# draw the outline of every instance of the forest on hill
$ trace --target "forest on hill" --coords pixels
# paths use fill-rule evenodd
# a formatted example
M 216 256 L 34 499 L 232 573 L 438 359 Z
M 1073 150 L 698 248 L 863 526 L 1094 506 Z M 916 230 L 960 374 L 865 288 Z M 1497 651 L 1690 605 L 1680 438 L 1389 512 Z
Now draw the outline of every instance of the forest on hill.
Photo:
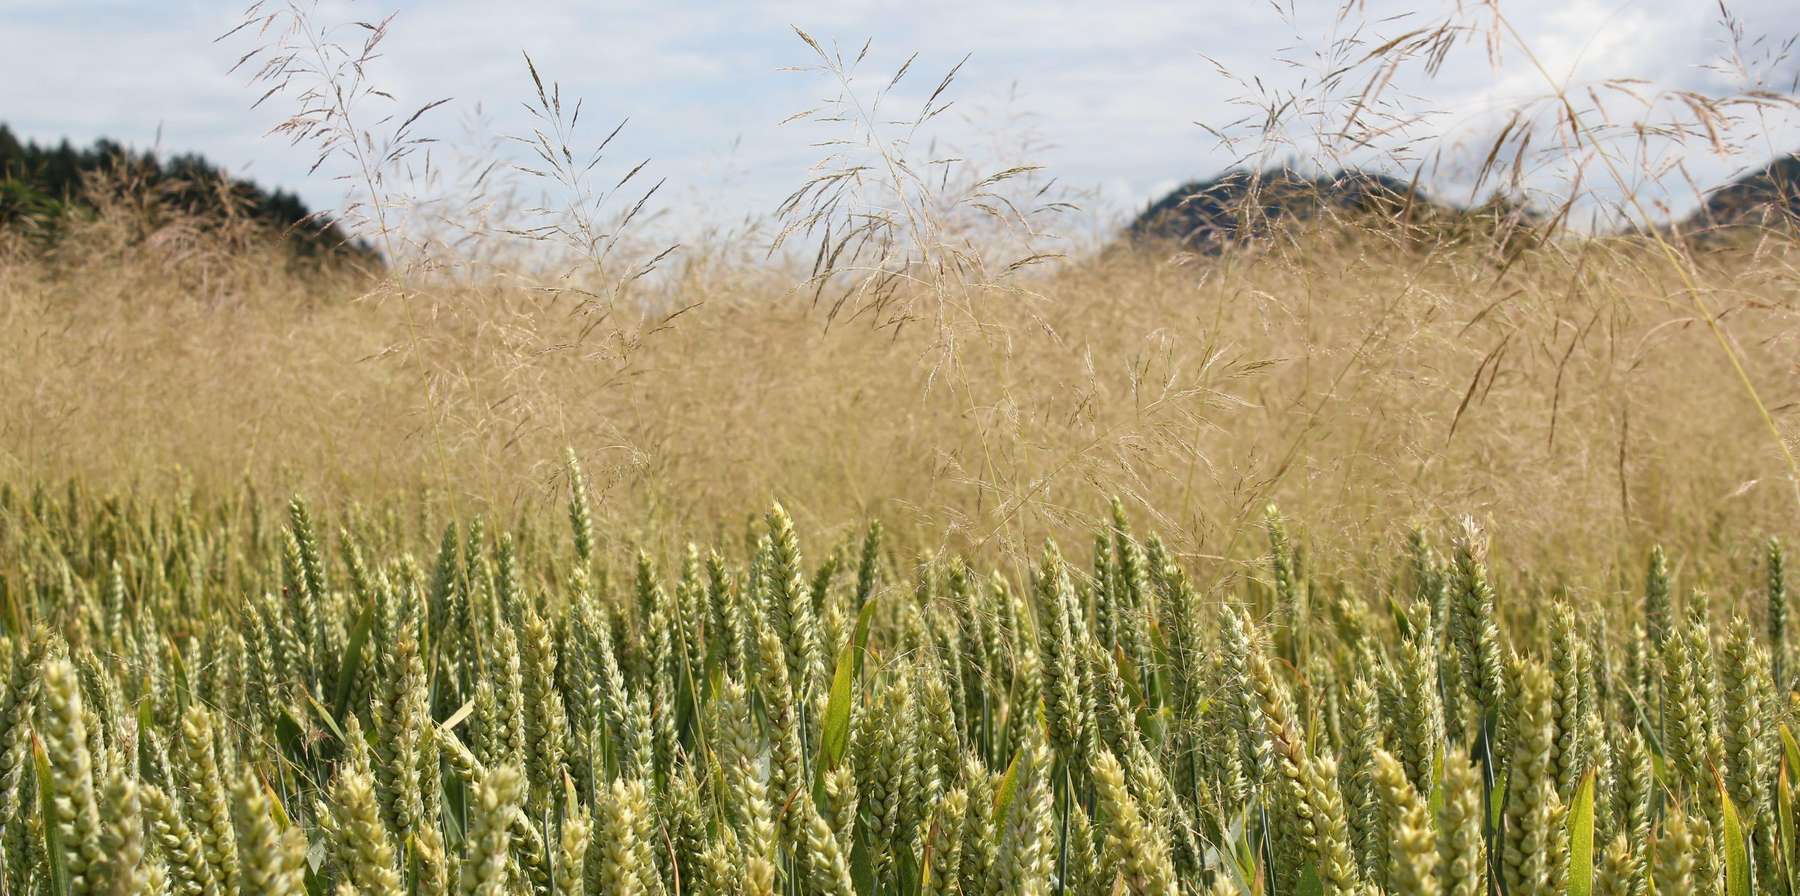
M 309 209 L 298 195 L 278 188 L 270 189 L 235 175 L 196 152 L 162 156 L 153 151 L 137 150 L 103 137 L 82 148 L 65 139 L 53 145 L 23 141 L 6 125 L 0 122 L 0 230 L 18 230 L 46 238 L 56 235 L 73 215 L 92 211 L 98 203 L 129 201 L 154 210 L 153 217 L 171 219 L 177 217 L 216 224 L 234 220 L 280 234 L 295 251 L 302 254 L 343 254 L 372 258 L 369 248 L 354 240 L 326 214 Z

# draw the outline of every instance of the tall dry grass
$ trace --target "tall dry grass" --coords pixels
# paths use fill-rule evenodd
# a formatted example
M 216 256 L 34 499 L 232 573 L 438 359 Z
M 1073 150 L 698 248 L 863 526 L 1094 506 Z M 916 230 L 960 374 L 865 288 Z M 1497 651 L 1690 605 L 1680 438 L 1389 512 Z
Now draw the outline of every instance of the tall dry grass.
M 597 332 L 577 301 L 507 284 L 423 288 L 400 300 L 367 294 L 364 280 L 215 261 L 207 284 L 171 272 L 148 251 L 71 271 L 50 259 L 13 259 L 0 280 L 0 477 L 233 486 L 245 478 L 266 488 L 371 499 L 426 493 L 511 514 L 554 506 L 562 448 L 573 447 L 596 479 L 601 521 L 616 529 L 713 527 L 778 498 L 809 526 L 832 530 L 878 515 L 922 547 L 1026 546 L 1045 534 L 1084 531 L 1112 494 L 1153 519 L 1183 553 L 1233 556 L 1269 501 L 1311 521 L 1317 550 L 1467 512 L 1486 518 L 1501 550 L 1569 553 L 1578 543 L 1700 545 L 1724 529 L 1791 532 L 1799 518 L 1781 455 L 1657 249 L 1634 237 L 1550 242 L 1504 266 L 1481 246 L 1417 246 L 1349 221 L 1289 231 L 1268 248 L 1208 259 L 1146 251 L 1104 253 L 1032 280 L 1031 297 L 993 308 L 946 365 L 932 330 L 836 327 L 768 270 L 697 266 L 646 307 L 690 308 L 670 321 L 664 311 Z M 1800 314 L 1791 244 L 1767 243 L 1697 255 L 1694 272 L 1788 440 L 1800 414 Z
M 102 206 L 47 251 L 0 248 L 0 479 L 190 484 L 382 498 L 416 494 L 518 514 L 553 506 L 565 446 L 593 473 L 609 527 L 694 531 L 781 500 L 811 530 L 833 531 L 878 515 L 920 548 L 990 546 L 1018 551 L 1044 535 L 1086 530 L 1117 494 L 1189 555 L 1235 557 L 1269 501 L 1309 521 L 1316 551 L 1466 512 L 1485 518 L 1500 550 L 1570 553 L 1591 544 L 1697 546 L 1727 528 L 1791 532 L 1800 516 L 1792 448 L 1800 428 L 1800 311 L 1791 234 L 1697 249 L 1653 228 L 1633 189 L 1644 138 L 1718 137 L 1775 105 L 1749 73 L 1739 95 L 1647 97 L 1640 129 L 1554 79 L 1499 129 L 1475 185 L 1544 208 L 1529 239 L 1495 237 L 1450 221 L 1329 217 L 1281 226 L 1255 247 L 1209 257 L 1150 247 L 1101 249 L 1040 265 L 1071 243 L 1047 229 L 1064 204 L 1029 163 L 935 169 L 924 151 L 954 70 L 919 109 L 881 111 L 885 93 L 857 95 L 862 59 L 801 35 L 829 96 L 801 123 L 824 129 L 825 156 L 766 225 L 676 252 L 635 230 L 653 187 L 614 196 L 647 169 L 627 162 L 601 180 L 617 132 L 578 133 L 579 101 L 527 64 L 535 130 L 502 143 L 524 155 L 416 167 L 435 100 L 391 109 L 364 69 L 388 26 L 333 32 L 293 4 L 254 8 L 236 36 L 263 42 L 240 62 L 256 87 L 295 105 L 277 131 L 340 164 L 352 194 L 345 221 L 390 261 L 387 272 L 299 266 L 267 239 L 191 239 L 195 229 L 145 227 L 154 205 Z M 1531 51 L 1496 10 L 1457 7 L 1391 43 L 1353 29 L 1324 48 L 1333 77 L 1264 96 L 1247 162 L 1302 148 L 1321 161 L 1425 166 L 1409 128 L 1427 116 L 1391 86 L 1467 44 L 1484 53 Z M 1561 206 L 1527 190 L 1530 173 L 1562 165 L 1577 184 L 1610 179 L 1625 200 L 1569 190 Z M 1587 237 L 1570 231 L 1571 208 L 1600 204 L 1642 236 Z M 550 196 L 530 202 L 507 170 Z M 767 253 L 785 241 L 805 258 Z

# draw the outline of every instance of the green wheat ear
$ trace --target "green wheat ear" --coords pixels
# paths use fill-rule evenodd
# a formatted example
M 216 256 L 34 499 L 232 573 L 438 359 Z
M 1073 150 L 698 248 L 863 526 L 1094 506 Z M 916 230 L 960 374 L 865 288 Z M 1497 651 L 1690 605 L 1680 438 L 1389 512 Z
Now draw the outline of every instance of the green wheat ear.
M 1697 858 L 1702 848 L 1689 816 L 1678 805 L 1668 808 L 1652 845 L 1654 858 L 1651 867 L 1650 879 L 1656 893 L 1677 893 L 1694 892 L 1701 872 Z
M 306 843 L 304 833 L 292 825 L 282 829 L 274 816 L 276 810 L 262 782 L 255 773 L 248 772 L 234 785 L 232 814 L 236 833 L 244 891 L 295 896 L 304 892 L 304 874 Z
M 1108 878 L 1121 881 L 1134 896 L 1170 896 L 1177 892 L 1175 873 L 1168 850 L 1168 839 L 1144 817 L 1136 799 L 1127 790 L 1122 767 L 1110 752 L 1101 752 L 1092 771 L 1106 828 L 1103 864 Z
M 950 791 L 938 804 L 933 813 L 925 860 L 925 871 L 921 890 L 927 896 L 948 896 L 959 891 L 962 881 L 964 838 L 969 808 L 969 791 L 959 787 Z
M 346 879 L 358 892 L 386 896 L 397 896 L 403 891 L 391 834 L 382 818 L 367 749 L 359 724 L 353 719 L 345 734 L 350 756 L 330 786 L 328 803 L 321 806 L 320 817 L 329 832 L 329 849 Z
M 489 770 L 474 787 L 470 809 L 465 853 L 459 879 L 459 893 L 463 896 L 501 896 L 509 892 L 511 833 L 524 793 L 523 775 L 516 767 L 502 766 Z
M 39 725 L 49 760 L 50 785 L 55 796 L 47 806 L 63 854 L 59 857 L 67 871 L 69 891 L 80 894 L 100 892 L 106 882 L 106 857 L 101 836 L 101 819 L 94 772 L 95 759 L 89 738 L 90 731 L 75 667 L 66 657 L 54 656 L 44 662 L 42 700 Z
M 966 896 L 1297 892 L 1560 893 L 1588 875 L 1568 863 L 1587 854 L 1600 894 L 1723 892 L 1728 878 L 1768 893 L 1785 887 L 1786 732 L 1795 726 L 1776 672 L 1785 622 L 1766 629 L 1757 612 L 1786 613 L 1778 546 L 1757 542 L 1758 565 L 1694 563 L 1715 596 L 1666 607 L 1673 559 L 1653 551 L 1644 625 L 1604 624 L 1578 595 L 1601 585 L 1490 557 L 1484 535 L 1466 523 L 1440 561 L 1422 533 L 1352 563 L 1321 554 L 1302 570 L 1300 521 L 1272 518 L 1270 550 L 1249 546 L 1235 560 L 1286 581 L 1200 579 L 1154 534 L 1131 532 L 1119 506 L 1097 523 L 1092 580 L 1048 545 L 1032 564 L 992 548 L 922 562 L 910 588 L 890 588 L 884 552 L 917 545 L 879 529 L 821 533 L 825 562 L 803 565 L 800 530 L 781 508 L 755 518 L 749 544 L 710 548 L 664 532 L 614 556 L 592 531 L 571 543 L 557 511 L 491 525 L 292 502 L 284 526 L 255 534 L 242 509 L 113 501 L 57 488 L 0 516 L 0 891 L 11 893 L 303 893 L 700 896 L 897 892 Z M 1570 832 L 1593 781 L 1592 854 Z M 679 547 L 679 569 L 661 569 L 651 548 Z M 605 577 L 621 560 L 635 565 L 629 581 Z M 1635 560 L 1603 587 L 1643 575 Z
M 1407 778 L 1406 770 L 1399 760 L 1385 750 L 1377 750 L 1375 757 L 1376 784 L 1388 823 L 1389 839 L 1384 875 L 1388 888 L 1396 892 L 1429 893 L 1438 891 L 1437 867 L 1439 860 L 1438 831 L 1431 817 L 1425 799 Z
M 595 545 L 592 519 L 588 505 L 588 489 L 585 477 L 573 448 L 567 448 L 565 452 L 565 464 L 568 481 L 568 511 L 576 557 L 582 569 L 586 570 L 593 562 Z
M 100 840 L 103 851 L 106 881 L 102 891 L 114 893 L 151 892 L 151 870 L 146 864 L 146 838 L 139 783 L 116 770 L 110 777 L 102 793 L 104 825 Z
M 1625 834 L 1620 834 L 1607 844 L 1595 876 L 1594 891 L 1602 896 L 1633 896 L 1644 891 L 1644 882 L 1639 857 L 1634 854 L 1630 840 Z
M 1466 758 L 1469 751 L 1458 749 L 1449 752 L 1444 772 L 1442 805 L 1438 812 L 1439 846 L 1438 877 L 1446 893 L 1456 896 L 1471 896 L 1487 892 L 1488 866 L 1484 833 L 1487 827 L 1484 812 L 1486 787 L 1480 766 Z
M 1788 690 L 1787 671 L 1788 648 L 1787 643 L 1788 614 L 1787 595 L 1784 571 L 1784 556 L 1781 542 L 1771 536 L 1766 545 L 1767 584 L 1766 590 L 1767 624 L 1768 636 L 1771 647 L 1771 670 L 1775 687 L 1782 691 Z
M 1515 712 L 1510 726 L 1512 746 L 1507 765 L 1507 786 L 1505 810 L 1505 838 L 1500 867 L 1510 892 L 1545 892 L 1556 883 L 1562 839 L 1559 822 L 1562 809 L 1554 773 L 1555 731 L 1552 677 L 1541 663 L 1520 659 L 1513 663 L 1511 678 L 1516 683 Z

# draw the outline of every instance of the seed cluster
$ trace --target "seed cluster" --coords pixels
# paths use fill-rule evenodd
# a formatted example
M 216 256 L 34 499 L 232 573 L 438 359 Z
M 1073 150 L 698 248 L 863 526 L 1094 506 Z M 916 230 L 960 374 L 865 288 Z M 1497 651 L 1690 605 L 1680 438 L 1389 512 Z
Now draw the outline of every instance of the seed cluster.
M 1322 894 L 1795 893 L 1795 710 L 1784 678 L 1786 601 L 1780 544 L 1761 548 L 1754 591 L 1727 611 L 1677 587 L 1676 560 L 1657 550 L 1631 586 L 1638 617 L 1622 620 L 1497 576 L 1472 523 L 1441 540 L 1419 531 L 1391 570 L 1340 579 L 1311 570 L 1297 538 L 1271 508 L 1261 572 L 1219 589 L 1200 590 L 1155 536 L 1134 534 L 1119 504 L 1082 565 L 1050 546 L 1021 574 L 982 573 L 959 559 L 900 566 L 875 525 L 808 566 L 791 519 L 776 506 L 734 548 L 684 550 L 668 575 L 647 552 L 625 559 L 592 524 L 579 468 L 569 460 L 571 539 L 528 521 L 499 533 L 478 522 L 447 525 L 427 562 L 407 552 L 419 527 L 394 513 L 348 512 L 330 533 L 301 501 L 271 520 L 253 499 L 207 503 L 4 490 L 0 506 L 0 894 L 723 896 Z M 1354 581 L 1376 583 L 1383 600 L 1358 595 Z

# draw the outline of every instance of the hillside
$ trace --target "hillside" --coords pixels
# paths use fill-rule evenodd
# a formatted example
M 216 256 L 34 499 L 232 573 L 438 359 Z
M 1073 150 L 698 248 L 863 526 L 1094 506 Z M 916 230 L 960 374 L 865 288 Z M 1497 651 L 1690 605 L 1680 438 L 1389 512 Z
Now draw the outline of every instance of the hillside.
M 1233 243 L 1263 235 L 1280 221 L 1311 218 L 1329 212 L 1394 215 L 1415 207 L 1440 207 L 1410 184 L 1385 175 L 1347 170 L 1327 175 L 1309 176 L 1283 167 L 1260 172 L 1234 170 L 1209 180 L 1188 182 L 1152 204 L 1131 223 L 1128 233 L 1133 241 L 1172 241 L 1191 248 L 1215 251 Z
M 1708 193 L 1700 208 L 1685 220 L 1682 230 L 1691 233 L 1704 234 L 1746 228 L 1793 228 L 1800 220 L 1800 153 L 1776 158 L 1761 170 L 1743 176 Z
M 104 137 L 81 149 L 64 140 L 53 146 L 20 141 L 7 125 L 0 123 L 0 230 L 18 228 L 39 235 L 54 235 L 69 213 L 93 209 L 96 203 L 123 196 L 161 217 L 186 216 L 204 221 L 245 220 L 282 233 L 297 252 L 368 255 L 367 249 L 352 242 L 343 230 L 307 207 L 297 195 L 280 189 L 269 190 L 249 180 L 235 177 L 199 154 L 185 153 L 162 158 L 151 152 L 137 151 Z
M 1134 243 L 1162 242 L 1211 253 L 1270 234 L 1277 225 L 1327 216 L 1376 217 L 1435 228 L 1439 237 L 1478 223 L 1483 229 L 1504 228 L 1536 217 L 1529 210 L 1500 199 L 1474 208 L 1439 201 L 1406 181 L 1378 173 L 1344 170 L 1327 175 L 1305 175 L 1284 167 L 1258 172 L 1234 170 L 1211 179 L 1188 182 L 1147 206 L 1129 225 L 1126 236 Z M 1715 238 L 1751 229 L 1793 229 L 1800 220 L 1800 153 L 1775 159 L 1764 167 L 1708 191 L 1700 207 L 1678 223 L 1678 231 L 1694 236 Z

